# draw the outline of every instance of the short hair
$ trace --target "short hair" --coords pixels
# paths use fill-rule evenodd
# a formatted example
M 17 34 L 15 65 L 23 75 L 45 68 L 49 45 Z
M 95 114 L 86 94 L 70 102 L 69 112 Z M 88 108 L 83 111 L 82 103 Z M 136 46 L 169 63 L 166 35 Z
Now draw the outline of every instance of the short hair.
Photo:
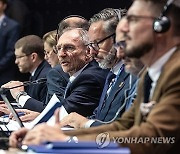
M 30 35 L 23 37 L 16 42 L 15 45 L 15 49 L 17 49 L 22 48 L 22 52 L 26 54 L 27 55 L 29 55 L 34 52 L 37 53 L 37 54 L 40 59 L 44 59 L 44 47 L 42 39 L 38 36 L 34 35 Z
M 71 18 L 76 17 L 80 19 L 82 19 L 82 21 L 77 23 L 74 23 L 73 27 L 76 28 L 82 28 L 86 30 L 90 29 L 89 28 L 89 25 L 88 20 L 83 17 L 79 15 L 70 15 L 61 20 L 59 24 L 58 25 L 57 32 L 58 30 L 58 35 L 60 36 L 61 35 L 63 30 L 69 27 L 71 27 L 71 25 L 68 25 L 70 24 L 66 22 L 66 19 L 70 19 Z
M 94 15 L 90 18 L 89 22 L 90 26 L 91 24 L 99 21 L 104 21 L 106 22 L 107 20 L 107 24 L 104 25 L 104 29 L 108 34 L 113 33 L 115 32 L 117 25 L 119 21 L 119 19 L 120 21 L 122 17 L 125 16 L 127 11 L 124 9 L 119 9 L 107 8 L 105 9 L 104 9 L 98 13 Z
M 65 29 L 64 29 L 62 33 L 62 34 L 68 31 L 75 30 L 77 30 L 79 33 L 81 40 L 84 45 L 87 45 L 89 42 L 88 31 L 82 28 L 79 28 L 69 27 Z
M 44 34 L 43 38 L 43 42 L 45 42 L 49 44 L 50 46 L 51 47 L 52 47 L 57 44 L 56 37 L 56 30 L 52 30 L 54 31 L 46 32 L 48 33 Z

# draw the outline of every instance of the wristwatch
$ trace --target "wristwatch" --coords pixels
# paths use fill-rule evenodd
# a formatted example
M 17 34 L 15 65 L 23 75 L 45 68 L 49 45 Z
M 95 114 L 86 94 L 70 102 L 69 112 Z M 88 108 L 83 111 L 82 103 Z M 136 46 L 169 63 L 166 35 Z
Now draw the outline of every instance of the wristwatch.
M 27 96 L 27 93 L 23 91 L 21 91 L 17 94 L 16 98 L 16 102 L 19 103 L 19 98 L 22 96 Z

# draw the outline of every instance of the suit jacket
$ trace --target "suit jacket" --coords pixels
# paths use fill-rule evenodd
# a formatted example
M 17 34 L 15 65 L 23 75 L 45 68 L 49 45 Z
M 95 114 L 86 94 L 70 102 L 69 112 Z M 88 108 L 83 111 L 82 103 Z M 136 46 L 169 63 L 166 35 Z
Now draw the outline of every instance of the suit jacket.
M 143 80 L 146 72 L 141 76 L 139 83 L 137 97 L 134 104 L 128 111 L 123 114 L 121 118 L 111 124 L 92 128 L 75 131 L 66 132 L 66 134 L 71 135 L 77 135 L 80 140 L 95 140 L 96 136 L 100 133 L 105 132 L 109 132 L 111 140 L 114 137 L 121 137 L 121 139 L 124 137 L 132 137 L 136 138 L 141 137 L 149 137 L 150 140 L 152 136 L 153 137 L 159 137 L 160 143 L 163 137 L 169 137 L 170 144 L 150 144 L 150 142 L 138 143 L 134 144 L 126 142 L 122 143 L 121 141 L 121 145 L 128 146 L 131 150 L 133 154 L 179 154 L 180 150 L 179 146 L 180 144 L 180 83 L 180 60 L 179 62 L 180 56 L 180 49 L 178 49 L 170 58 L 163 67 L 161 74 L 158 80 L 151 100 L 156 101 L 155 105 L 150 112 L 147 117 L 143 117 L 140 111 L 140 105 L 143 100 Z M 81 135 L 83 134 L 89 134 L 87 135 Z
M 20 29 L 20 27 L 18 23 L 11 19 L 6 16 L 5 17 L 1 24 L 0 29 L 0 75 L 0 86 L 3 84 L 7 83 L 8 81 L 16 79 L 15 78 L 15 73 L 16 69 L 14 51 L 14 46 L 15 42 L 19 39 Z
M 59 100 L 62 101 L 60 100 L 64 99 L 64 92 L 66 87 L 69 80 L 69 75 L 63 71 L 61 66 L 59 65 L 55 66 L 55 67 L 51 69 L 47 75 L 47 84 L 48 92 L 46 98 L 46 104 L 48 103 L 54 93 L 55 93 Z
M 33 97 L 29 99 L 28 99 L 23 107 L 24 108 L 35 111 L 40 112 L 44 109 L 44 105 L 46 100 L 47 88 L 47 87 L 46 83 L 40 83 L 42 84 L 37 84 L 29 85 L 25 90 L 29 96 Z M 41 64 L 40 64 L 36 70 L 32 80 L 36 80 L 42 78 L 46 78 L 47 73 L 48 73 L 51 68 L 49 64 L 44 60 L 43 60 Z M 40 102 L 36 103 L 38 102 L 34 100 L 38 100 Z
M 115 81 L 115 85 L 112 88 L 109 94 L 109 96 L 105 102 L 105 103 L 104 107 L 99 114 L 97 113 L 95 117 L 95 119 L 101 120 L 101 121 L 106 122 L 111 121 L 115 116 L 120 107 L 122 107 L 121 111 L 119 111 L 118 116 L 117 115 L 116 120 L 119 116 L 120 117 L 125 110 L 125 103 L 124 105 L 125 98 L 127 95 L 127 94 L 129 87 L 129 80 L 130 75 L 123 70 L 118 77 L 116 83 Z M 91 126 L 97 126 L 102 124 L 104 123 L 98 122 L 100 121 L 95 121 Z M 133 84 L 135 80 L 135 78 L 134 77 L 133 80 Z
M 76 78 L 69 86 L 66 92 L 66 96 L 64 100 L 62 100 L 62 103 L 68 113 L 75 112 L 76 112 L 84 116 L 91 116 L 94 110 L 98 105 L 99 101 L 104 85 L 105 81 L 108 72 L 107 70 L 103 70 L 95 63 L 97 62 L 91 61 Z

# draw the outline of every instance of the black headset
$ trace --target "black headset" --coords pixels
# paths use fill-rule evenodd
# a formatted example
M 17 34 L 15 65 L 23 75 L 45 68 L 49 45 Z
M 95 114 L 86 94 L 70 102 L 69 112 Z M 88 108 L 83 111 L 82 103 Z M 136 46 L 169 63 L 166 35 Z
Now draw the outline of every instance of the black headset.
M 163 10 L 158 18 L 156 19 L 155 20 L 153 24 L 153 28 L 156 33 L 163 33 L 169 30 L 171 23 L 170 24 L 170 19 L 165 15 L 167 12 L 169 8 L 173 2 L 175 0 L 167 0 L 167 1 L 163 9 Z

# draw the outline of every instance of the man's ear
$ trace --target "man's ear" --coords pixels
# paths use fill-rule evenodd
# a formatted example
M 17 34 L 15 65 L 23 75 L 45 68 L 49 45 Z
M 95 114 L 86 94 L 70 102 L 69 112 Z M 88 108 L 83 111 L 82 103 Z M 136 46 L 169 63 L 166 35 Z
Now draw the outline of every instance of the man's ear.
M 38 57 L 37 53 L 33 52 L 31 55 L 32 62 L 35 62 L 36 61 Z
M 86 53 L 86 61 L 89 61 L 92 57 L 90 50 L 91 50 L 89 46 L 87 46 Z

